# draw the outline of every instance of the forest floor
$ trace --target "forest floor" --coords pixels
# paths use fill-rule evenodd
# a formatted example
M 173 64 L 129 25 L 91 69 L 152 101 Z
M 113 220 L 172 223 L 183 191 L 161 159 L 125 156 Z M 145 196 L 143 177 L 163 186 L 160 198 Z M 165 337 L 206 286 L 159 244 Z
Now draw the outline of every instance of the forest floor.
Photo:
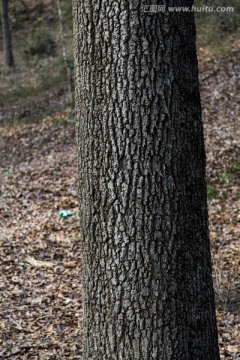
M 0 175 L 1 179 L 0 224 L 0 359 L 81 359 L 82 308 L 81 303 L 81 261 L 79 223 L 77 196 L 77 173 L 75 137 L 71 109 L 66 109 L 60 113 L 45 117 L 41 121 L 18 124 L 14 126 L 0 125 Z M 235 57 L 226 59 L 214 60 L 205 49 L 199 53 L 202 100 L 206 142 L 208 188 L 211 242 L 214 274 L 221 359 L 240 359 L 240 234 L 240 112 L 240 66 Z M 58 212 L 63 209 L 72 209 L 77 214 L 66 219 L 60 217 Z

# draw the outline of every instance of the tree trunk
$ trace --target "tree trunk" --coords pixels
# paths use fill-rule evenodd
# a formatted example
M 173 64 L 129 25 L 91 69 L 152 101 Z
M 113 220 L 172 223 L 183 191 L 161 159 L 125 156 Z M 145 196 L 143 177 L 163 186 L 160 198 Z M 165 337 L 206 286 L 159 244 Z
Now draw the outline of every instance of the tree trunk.
M 12 50 L 11 36 L 11 32 L 9 22 L 9 21 L 8 0 L 2 0 L 2 18 L 3 34 L 4 52 L 5 50 L 6 65 L 10 67 L 14 65 L 13 55 Z
M 68 84 L 69 100 L 71 104 L 72 107 L 74 107 L 74 86 L 72 73 L 69 61 L 69 59 L 67 51 L 67 46 L 64 33 L 64 23 L 62 13 L 61 5 L 60 0 L 56 0 L 57 2 L 57 7 L 59 20 L 60 30 L 60 35 L 62 46 L 62 50 L 63 58 L 67 74 L 68 78 Z
M 77 132 L 79 172 L 79 196 L 83 252 L 84 322 L 84 360 L 219 360 L 211 269 L 205 173 L 205 157 L 195 42 L 194 17 L 192 13 L 143 13 L 140 0 L 94 1 L 74 0 L 74 21 L 76 88 Z M 174 0 L 171 5 L 180 5 L 180 1 Z M 186 1 L 185 5 L 192 6 L 192 1 Z

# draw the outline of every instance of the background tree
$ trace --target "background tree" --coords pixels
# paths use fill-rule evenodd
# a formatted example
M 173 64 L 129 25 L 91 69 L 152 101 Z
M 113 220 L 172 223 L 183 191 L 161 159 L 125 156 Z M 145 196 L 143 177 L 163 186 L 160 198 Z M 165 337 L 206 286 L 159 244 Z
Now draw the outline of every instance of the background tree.
M 192 13 L 144 13 L 140 1 L 98 1 L 94 2 L 74 0 L 74 14 L 77 128 L 79 171 L 79 196 L 82 236 L 83 240 L 85 332 L 84 359 L 145 359 L 204 359 L 219 360 L 211 270 L 211 260 L 209 242 L 205 172 L 205 157 L 196 54 L 194 17 Z M 178 0 L 170 2 L 173 6 L 183 5 Z M 191 6 L 193 1 L 185 1 L 185 5 Z
M 64 62 L 66 69 L 69 84 L 68 88 L 69 94 L 69 100 L 74 108 L 74 86 L 72 72 L 68 54 L 66 41 L 64 31 L 64 24 L 60 0 L 56 0 L 57 4 L 58 15 L 59 19 L 60 31 L 60 35 L 62 46 L 62 53 Z
M 14 65 L 14 61 L 13 57 L 12 48 L 11 33 L 9 21 L 9 15 L 8 4 L 8 0 L 2 0 L 2 17 L 3 35 L 3 39 L 5 55 L 6 62 L 7 66 L 9 66 L 10 67 Z

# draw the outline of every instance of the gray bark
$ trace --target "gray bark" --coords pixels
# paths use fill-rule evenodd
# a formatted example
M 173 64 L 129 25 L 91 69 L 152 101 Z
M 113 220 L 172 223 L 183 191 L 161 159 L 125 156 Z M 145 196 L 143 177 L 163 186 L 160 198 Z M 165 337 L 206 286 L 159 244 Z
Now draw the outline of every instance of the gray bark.
M 141 11 L 142 2 L 137 0 L 95 1 L 73 0 L 74 21 L 77 131 L 79 174 L 79 196 L 83 258 L 84 316 L 84 359 L 89 360 L 196 360 L 219 360 L 211 269 L 205 174 L 205 158 L 195 42 L 195 30 L 193 13 L 170 13 L 147 14 Z M 170 5 L 182 5 L 177 1 L 172 1 Z M 191 6 L 191 0 L 184 3 Z
M 8 0 L 2 0 L 2 16 L 3 36 L 3 40 L 5 56 L 6 61 L 6 65 L 10 67 L 14 65 L 14 62 L 12 50 L 11 33 L 9 21 L 9 15 L 8 4 Z
M 64 23 L 62 13 L 60 0 L 57 0 L 57 6 L 59 19 L 60 31 L 60 36 L 62 44 L 62 51 L 64 63 L 65 65 L 68 78 L 69 101 L 70 101 L 73 106 L 74 103 L 74 95 L 73 97 L 74 89 L 73 78 L 68 55 L 67 50 L 67 46 L 64 33 Z

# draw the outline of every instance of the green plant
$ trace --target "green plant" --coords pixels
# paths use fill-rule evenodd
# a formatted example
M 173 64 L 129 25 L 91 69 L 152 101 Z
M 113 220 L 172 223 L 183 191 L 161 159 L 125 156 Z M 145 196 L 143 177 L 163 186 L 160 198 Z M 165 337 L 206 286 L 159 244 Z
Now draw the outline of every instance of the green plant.
M 69 124 L 69 120 L 67 119 L 57 119 L 53 121 L 53 124 L 56 126 L 60 126 L 64 127 L 68 125 Z
M 238 202 L 240 199 L 240 191 L 236 193 L 235 198 Z
M 236 172 L 240 172 L 240 163 L 234 160 L 231 165 L 229 169 L 229 172 L 233 174 L 238 173 Z
M 240 163 L 235 160 L 234 160 L 228 168 L 218 174 L 220 179 L 224 180 L 227 184 L 228 183 L 236 178 L 236 176 L 240 171 Z
M 219 173 L 219 178 L 223 180 L 227 183 L 229 183 L 231 179 L 231 174 L 228 174 L 230 173 L 226 170 L 222 171 L 224 172 Z
M 41 32 L 37 32 L 33 34 L 30 45 L 29 50 L 25 51 L 27 55 L 38 55 L 39 57 L 50 56 L 54 56 L 56 52 L 56 44 L 53 38 L 49 32 L 43 31 Z
M 207 188 L 207 193 L 209 201 L 210 200 L 218 197 L 218 192 L 214 185 L 213 184 L 209 184 Z

